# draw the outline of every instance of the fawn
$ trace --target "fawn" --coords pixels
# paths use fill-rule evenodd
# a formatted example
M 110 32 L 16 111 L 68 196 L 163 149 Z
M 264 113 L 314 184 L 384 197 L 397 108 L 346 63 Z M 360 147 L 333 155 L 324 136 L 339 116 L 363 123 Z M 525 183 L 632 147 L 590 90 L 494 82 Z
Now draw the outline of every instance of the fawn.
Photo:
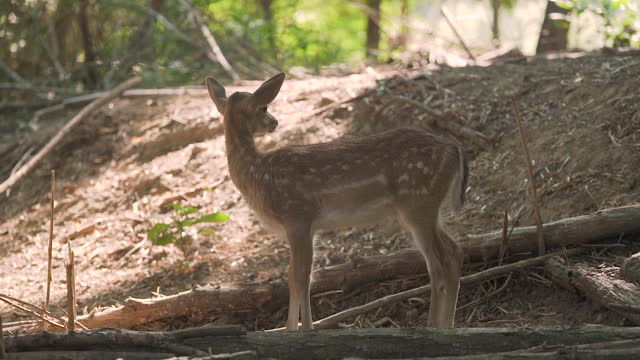
M 453 327 L 463 256 L 462 251 L 441 225 L 440 216 L 445 204 L 457 209 L 463 205 L 468 173 L 467 163 L 462 147 L 458 143 L 425 130 L 411 129 L 398 129 L 372 135 L 339 139 L 325 143 L 286 147 L 265 153 L 257 152 L 253 136 L 273 132 L 279 123 L 267 110 L 267 106 L 277 97 L 285 77 L 282 72 L 263 83 L 254 93 L 236 92 L 227 98 L 225 88 L 211 76 L 206 79 L 208 91 L 219 112 L 223 115 L 227 159 L 231 179 L 258 217 L 269 230 L 287 237 L 290 248 L 290 261 L 288 274 L 289 304 L 286 330 L 297 331 L 301 317 L 302 330 L 313 329 L 310 301 L 310 278 L 313 254 L 312 237 L 317 230 L 371 223 L 393 215 L 410 234 L 425 257 L 432 286 L 428 323 L 430 327 L 448 328 Z

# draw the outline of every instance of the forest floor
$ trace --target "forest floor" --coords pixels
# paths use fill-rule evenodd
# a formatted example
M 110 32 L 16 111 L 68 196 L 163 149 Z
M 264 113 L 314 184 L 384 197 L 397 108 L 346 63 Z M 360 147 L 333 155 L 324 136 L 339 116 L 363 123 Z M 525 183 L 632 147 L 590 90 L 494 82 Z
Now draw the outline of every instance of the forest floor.
M 266 233 L 228 177 L 221 118 L 203 89 L 201 95 L 121 98 L 77 126 L 35 170 L 0 198 L 0 292 L 37 304 L 42 304 L 46 286 L 50 169 L 56 169 L 57 184 L 52 296 L 54 302 L 64 307 L 66 289 L 63 263 L 69 237 L 76 255 L 77 287 L 80 314 L 120 304 L 128 297 L 147 298 L 172 294 L 200 285 L 226 286 L 286 277 L 289 253 L 286 241 Z M 520 225 L 533 225 L 533 213 L 526 194 L 526 172 L 509 99 L 517 98 L 535 167 L 542 215 L 544 222 L 594 212 L 600 209 L 638 203 L 640 191 L 640 55 L 604 53 L 506 61 L 485 67 L 429 66 L 405 70 L 389 65 L 350 75 L 288 80 L 270 110 L 281 122 L 277 131 L 258 140 L 259 149 L 268 150 L 292 144 L 307 144 L 402 126 L 425 127 L 428 115 L 409 105 L 387 103 L 396 95 L 417 100 L 492 139 L 487 149 L 463 138 L 470 161 L 470 176 L 465 209 L 447 219 L 452 234 L 481 234 L 501 228 L 504 210 Z M 456 327 L 589 324 L 626 325 L 625 320 L 573 293 L 555 287 L 539 268 L 515 274 L 500 295 L 457 312 Z M 373 226 L 320 232 L 316 237 L 314 268 L 342 263 L 354 257 L 385 254 L 413 245 L 397 224 L 390 220 Z M 154 224 L 171 218 L 165 205 L 177 196 L 182 205 L 198 207 L 203 213 L 221 210 L 229 214 L 229 222 L 208 226 L 214 231 L 197 234 L 187 257 L 174 246 L 154 247 L 145 235 Z M 419 276 L 363 286 L 347 294 L 327 294 L 313 299 L 313 312 L 316 319 L 388 294 L 424 284 L 427 277 Z M 5 129 L 0 137 L 0 151 L 4 164 L 14 164 L 31 146 L 39 147 L 78 110 L 73 108 L 42 120 L 33 128 Z M 277 312 L 254 315 L 214 314 L 150 324 L 144 329 L 167 329 L 210 322 L 243 324 L 250 330 L 283 326 L 286 315 L 285 306 Z M 427 298 L 382 307 L 380 311 L 358 318 L 354 326 L 426 326 Z M 596 248 L 581 260 L 618 277 L 617 268 L 625 257 L 640 250 L 638 236 L 625 236 L 612 248 Z M 461 289 L 459 306 L 483 297 L 506 282 L 505 277 Z M 375 89 L 370 95 L 323 113 L 309 116 L 315 109 Z M 25 318 L 2 303 L 0 312 L 5 322 Z M 227 89 L 252 91 L 259 83 L 247 81 Z M 488 265 L 479 263 L 465 265 L 465 273 L 472 273 Z

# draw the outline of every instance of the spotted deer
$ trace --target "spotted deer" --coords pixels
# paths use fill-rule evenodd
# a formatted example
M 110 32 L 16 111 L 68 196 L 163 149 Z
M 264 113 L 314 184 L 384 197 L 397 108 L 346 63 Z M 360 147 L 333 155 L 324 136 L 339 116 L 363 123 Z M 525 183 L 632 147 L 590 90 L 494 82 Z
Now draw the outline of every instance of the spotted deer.
M 372 223 L 388 216 L 394 216 L 410 234 L 425 258 L 432 285 L 428 325 L 441 328 L 453 327 L 462 261 L 462 251 L 440 224 L 442 212 L 448 207 L 458 208 L 463 206 L 468 170 L 462 146 L 453 141 L 425 130 L 411 129 L 398 129 L 367 136 L 343 138 L 325 143 L 286 147 L 268 152 L 258 152 L 253 136 L 273 132 L 279 123 L 267 110 L 267 106 L 275 99 L 286 76 L 281 73 L 264 82 L 254 93 L 237 92 L 228 97 L 223 86 L 211 76 L 206 79 L 208 91 L 219 112 L 223 115 L 226 150 L 230 177 L 247 202 L 268 229 L 287 238 L 290 248 L 290 261 L 288 274 L 289 304 L 286 330 L 297 331 L 301 319 L 303 331 L 313 329 L 310 301 L 310 278 L 313 254 L 313 235 L 317 230 Z

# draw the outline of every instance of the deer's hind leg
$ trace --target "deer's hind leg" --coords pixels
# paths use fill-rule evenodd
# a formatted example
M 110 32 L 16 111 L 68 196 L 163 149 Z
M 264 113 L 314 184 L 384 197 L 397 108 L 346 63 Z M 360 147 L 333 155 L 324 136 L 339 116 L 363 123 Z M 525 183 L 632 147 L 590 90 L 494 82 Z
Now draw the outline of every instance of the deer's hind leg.
M 409 209 L 403 209 L 399 211 L 399 220 L 406 230 L 410 232 L 415 242 L 425 257 L 430 278 L 431 290 L 428 326 L 439 328 L 453 328 L 463 257 L 461 249 L 441 226 L 439 220 L 438 209 L 426 207 L 414 207 Z
M 290 227 L 287 231 L 287 236 L 290 248 L 290 255 L 288 280 L 289 288 L 289 303 L 288 316 L 286 324 L 286 329 L 290 331 L 294 331 L 298 330 L 298 322 L 302 314 L 302 330 L 309 330 L 313 329 L 310 301 L 310 278 L 313 256 L 313 246 L 312 235 L 309 226 L 303 226 L 298 225 Z

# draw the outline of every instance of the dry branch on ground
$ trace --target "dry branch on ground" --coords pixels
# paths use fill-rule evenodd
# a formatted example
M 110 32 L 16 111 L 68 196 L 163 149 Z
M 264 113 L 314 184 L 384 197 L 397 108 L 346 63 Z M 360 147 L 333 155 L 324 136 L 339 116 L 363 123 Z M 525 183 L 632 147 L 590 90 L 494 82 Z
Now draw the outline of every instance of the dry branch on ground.
M 565 347 L 601 349 L 624 349 L 638 346 L 637 340 L 640 336 L 640 327 L 622 328 L 590 325 L 570 328 L 555 327 L 547 328 L 479 328 L 437 329 L 423 328 L 342 330 L 303 332 L 260 332 L 244 333 L 239 328 L 227 327 L 227 331 L 215 332 L 216 327 L 186 329 L 168 333 L 153 333 L 106 329 L 65 334 L 40 333 L 7 338 L 7 349 L 11 355 L 20 356 L 16 351 L 37 351 L 43 349 L 62 351 L 77 351 L 76 355 L 80 356 L 84 350 L 98 351 L 102 349 L 112 352 L 115 345 L 122 351 L 142 350 L 148 352 L 152 349 L 166 353 L 183 354 L 209 352 L 231 354 L 245 351 L 254 352 L 258 358 L 301 359 L 319 359 L 353 357 L 376 358 L 396 358 L 438 356 L 466 356 L 518 351 L 525 353 L 533 352 L 532 348 L 560 350 Z
M 640 304 L 640 287 L 634 284 L 612 276 L 604 269 L 596 269 L 585 264 L 571 264 L 559 258 L 553 258 L 546 262 L 545 269 L 552 281 L 563 288 L 578 292 L 590 300 L 602 306 L 623 316 L 636 324 L 640 324 L 640 313 L 625 309 L 625 306 L 636 307 Z

